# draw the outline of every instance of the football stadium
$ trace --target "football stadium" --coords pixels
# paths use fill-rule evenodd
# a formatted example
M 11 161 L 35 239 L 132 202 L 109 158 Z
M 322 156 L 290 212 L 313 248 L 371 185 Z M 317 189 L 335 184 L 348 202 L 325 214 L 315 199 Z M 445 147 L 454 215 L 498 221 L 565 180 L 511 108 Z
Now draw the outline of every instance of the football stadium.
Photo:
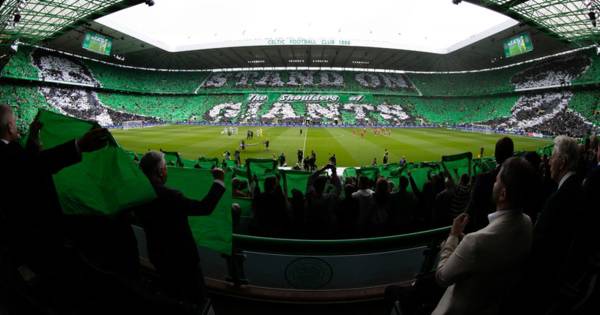
M 335 1 L 61 0 L 0 0 L 0 220 L 0 314 L 393 314 L 600 314 L 600 257 L 597 195 L 600 191 L 600 37 L 598 0 L 416 0 Z

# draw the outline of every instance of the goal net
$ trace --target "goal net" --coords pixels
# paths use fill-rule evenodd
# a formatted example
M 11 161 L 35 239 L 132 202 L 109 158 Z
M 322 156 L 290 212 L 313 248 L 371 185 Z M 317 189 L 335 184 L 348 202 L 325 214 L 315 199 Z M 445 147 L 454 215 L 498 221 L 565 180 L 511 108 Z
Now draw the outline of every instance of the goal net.
M 139 128 L 143 127 L 143 121 L 139 120 L 135 120 L 137 121 L 124 121 L 122 125 L 123 129 Z
M 488 134 L 492 134 L 493 132 L 493 128 L 487 125 L 477 124 L 471 124 L 471 130 L 473 131 L 482 132 Z

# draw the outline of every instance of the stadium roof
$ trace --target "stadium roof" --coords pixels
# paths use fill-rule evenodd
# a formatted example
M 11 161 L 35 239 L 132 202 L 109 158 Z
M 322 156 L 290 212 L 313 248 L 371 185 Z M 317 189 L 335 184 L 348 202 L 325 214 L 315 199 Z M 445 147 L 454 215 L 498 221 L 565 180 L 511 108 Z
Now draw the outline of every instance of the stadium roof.
M 87 20 L 91 20 L 144 1 L 124 0 L 7 0 L 5 1 L 0 1 L 0 42 L 8 42 L 17 39 L 30 42 L 35 42 L 57 36 L 63 32 L 80 24 Z
M 144 40 L 96 22 L 99 17 L 145 2 L 140 0 L 0 0 L 0 43 L 12 43 L 15 39 L 102 60 L 134 66 L 179 69 L 197 69 L 306 66 L 313 67 L 347 67 L 406 70 L 439 71 L 477 69 L 508 64 L 598 42 L 598 29 L 592 26 L 589 13 L 593 11 L 600 17 L 596 0 L 465 0 L 456 6 L 452 6 L 452 10 L 467 10 L 471 3 L 483 6 L 506 15 L 519 23 L 496 33 L 494 29 L 466 40 L 467 46 L 454 50 L 440 58 L 439 54 L 402 49 L 378 48 L 364 46 L 304 44 L 298 45 L 274 45 L 246 46 L 193 50 L 171 53 Z M 87 31 L 93 31 L 113 38 L 112 51 L 126 60 L 92 53 L 81 48 L 83 37 Z M 534 51 L 512 58 L 503 58 L 503 41 L 524 32 L 530 33 L 534 47 Z M 232 20 L 232 14 L 222 18 L 223 22 L 209 28 L 216 33 L 225 24 L 242 24 L 246 21 L 267 20 L 268 14 L 249 15 L 242 20 Z M 346 19 L 359 27 L 378 33 L 368 26 L 379 23 L 379 19 L 351 16 Z M 358 5 L 361 12 L 374 14 L 376 6 L 370 1 L 363 1 Z M 201 12 L 195 12 L 194 20 L 207 17 Z M 141 6 L 149 12 L 159 7 L 160 1 L 153 7 Z M 248 1 L 260 9 L 262 0 Z M 437 0 L 441 3 L 452 3 L 452 0 Z M 156 24 L 164 25 L 163 20 L 156 20 Z M 315 5 L 315 12 L 320 9 L 321 5 Z M 0 44 L 0 50 L 9 48 Z M 304 2 L 294 2 L 298 7 Z M 21 19 L 15 23 L 16 14 Z M 443 29 L 444 25 L 437 25 L 438 29 Z M 293 13 L 301 11 L 292 9 Z M 224 1 L 210 1 L 220 3 Z
M 600 0 L 480 0 L 478 1 L 470 1 L 487 7 L 493 10 L 504 13 L 520 21 L 530 23 L 566 41 L 576 43 L 580 45 L 592 44 L 597 43 L 600 38 L 600 30 L 596 25 L 595 19 L 600 17 Z M 594 12 L 593 16 L 589 13 Z
M 450 0 L 349 0 L 337 1 L 307 0 L 296 2 L 273 0 L 258 0 L 254 1 L 240 0 L 214 1 L 156 0 L 152 8 L 142 4 L 99 18 L 97 22 L 170 52 L 177 52 L 204 49 L 256 46 L 289 45 L 325 45 L 386 48 L 446 54 L 515 25 L 517 21 L 497 12 L 468 3 L 456 7 Z

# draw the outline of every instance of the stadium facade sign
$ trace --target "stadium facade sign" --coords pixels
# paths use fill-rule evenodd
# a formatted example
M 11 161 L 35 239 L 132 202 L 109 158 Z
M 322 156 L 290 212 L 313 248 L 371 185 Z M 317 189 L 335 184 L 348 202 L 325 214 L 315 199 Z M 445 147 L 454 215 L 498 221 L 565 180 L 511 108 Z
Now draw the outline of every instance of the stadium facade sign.
M 326 45 L 347 46 L 351 46 L 353 41 L 346 39 L 321 39 L 299 38 L 279 38 L 277 39 L 266 39 L 266 45 Z

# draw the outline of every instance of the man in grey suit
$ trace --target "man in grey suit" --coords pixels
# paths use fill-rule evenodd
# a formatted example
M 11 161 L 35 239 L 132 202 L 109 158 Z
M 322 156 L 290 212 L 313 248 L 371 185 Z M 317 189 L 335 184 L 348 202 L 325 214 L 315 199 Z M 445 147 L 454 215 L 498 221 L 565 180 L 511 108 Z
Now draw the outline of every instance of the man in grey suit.
M 496 211 L 488 215 L 489 225 L 478 231 L 464 236 L 463 231 L 470 217 L 465 213 L 459 215 L 454 221 L 449 237 L 442 245 L 436 277 L 439 284 L 448 287 L 434 311 L 432 315 L 453 314 L 467 315 L 472 314 L 499 314 L 502 301 L 520 278 L 522 269 L 531 250 L 532 238 L 532 224 L 530 218 L 522 212 L 535 177 L 534 170 L 525 159 L 514 157 L 506 160 L 497 174 L 493 189 L 493 198 L 496 205 Z

